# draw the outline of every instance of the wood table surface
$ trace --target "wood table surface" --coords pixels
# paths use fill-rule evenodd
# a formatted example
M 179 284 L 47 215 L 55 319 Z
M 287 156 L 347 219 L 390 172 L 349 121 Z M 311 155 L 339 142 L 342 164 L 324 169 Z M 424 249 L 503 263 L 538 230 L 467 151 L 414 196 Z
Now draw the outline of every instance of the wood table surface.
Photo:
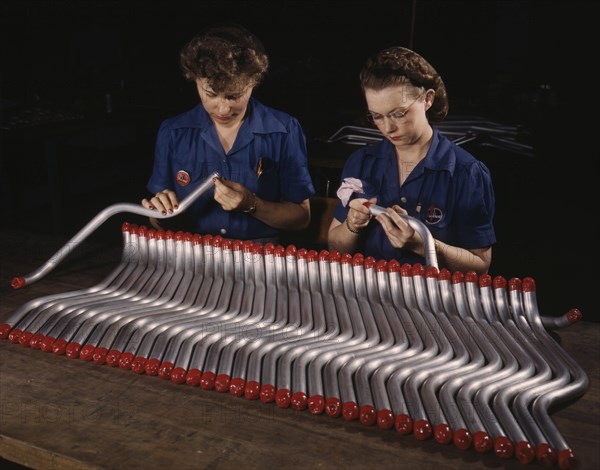
M 164 468 L 259 469 L 271 468 L 308 469 L 361 468 L 452 469 L 522 469 L 527 467 L 513 458 L 504 460 L 491 453 L 479 454 L 473 450 L 461 451 L 452 445 L 442 446 L 433 440 L 419 441 L 414 437 L 325 416 L 313 416 L 307 411 L 298 411 L 185 385 L 120 369 L 55 355 L 0 339 L 0 457 L 35 469 L 160 469 Z M 40 266 L 67 241 L 59 237 L 4 229 L 0 233 L 0 323 L 26 301 L 45 295 L 70 291 L 95 285 L 118 264 L 122 248 L 117 244 L 91 238 L 85 242 L 43 279 L 20 290 L 10 289 L 12 276 L 27 274 Z M 553 333 L 562 346 L 588 374 L 590 385 L 584 395 L 551 409 L 551 416 L 579 460 L 579 469 L 600 469 L 599 445 L 600 441 L 599 370 L 600 324 L 584 320 Z

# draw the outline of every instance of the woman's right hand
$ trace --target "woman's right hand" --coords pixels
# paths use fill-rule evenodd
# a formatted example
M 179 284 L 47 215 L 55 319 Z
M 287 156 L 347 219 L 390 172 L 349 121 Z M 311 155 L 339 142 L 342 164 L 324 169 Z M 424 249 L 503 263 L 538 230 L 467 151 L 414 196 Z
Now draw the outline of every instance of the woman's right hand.
M 178 209 L 178 200 L 175 192 L 169 189 L 165 189 L 155 194 L 156 195 L 149 200 L 145 197 L 141 202 L 142 206 L 146 208 L 151 210 L 155 210 L 159 211 L 163 215 L 172 214 L 174 210 Z
M 360 231 L 367 227 L 372 217 L 368 208 L 364 204 L 365 202 L 376 203 L 376 198 L 372 198 L 368 200 L 364 198 L 357 198 L 350 201 L 349 206 L 349 211 L 347 217 L 347 222 L 352 229 Z

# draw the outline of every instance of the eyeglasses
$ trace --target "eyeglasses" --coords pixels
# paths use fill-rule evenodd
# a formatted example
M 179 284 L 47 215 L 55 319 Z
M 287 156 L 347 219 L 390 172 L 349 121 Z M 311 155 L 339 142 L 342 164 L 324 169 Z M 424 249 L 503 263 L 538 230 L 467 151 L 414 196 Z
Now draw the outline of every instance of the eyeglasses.
M 391 112 L 386 115 L 370 112 L 367 113 L 367 119 L 371 122 L 376 125 L 382 125 L 386 117 L 395 123 L 400 122 L 407 114 L 412 106 L 422 97 L 424 93 L 421 93 L 417 98 L 410 103 L 404 110 L 400 111 L 395 111 Z

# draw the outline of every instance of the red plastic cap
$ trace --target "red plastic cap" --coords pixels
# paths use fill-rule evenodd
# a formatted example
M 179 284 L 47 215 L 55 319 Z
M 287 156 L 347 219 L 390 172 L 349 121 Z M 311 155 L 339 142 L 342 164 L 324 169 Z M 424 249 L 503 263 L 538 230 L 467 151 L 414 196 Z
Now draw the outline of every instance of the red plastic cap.
M 221 247 L 224 241 L 222 236 L 220 235 L 216 235 L 215 237 L 214 235 L 211 241 L 211 245 L 216 248 Z
M 108 349 L 103 347 L 96 347 L 92 355 L 92 358 L 95 364 L 100 365 L 104 364 L 106 361 L 106 357 L 108 354 Z
M 119 359 L 119 367 L 124 370 L 130 370 L 134 357 L 132 353 L 130 352 L 126 352 L 122 354 L 121 355 Z
M 195 245 L 200 245 L 202 242 L 202 237 L 198 234 L 194 234 L 192 238 L 192 243 Z
M 461 428 L 454 433 L 453 440 L 454 444 L 458 449 L 463 450 L 467 450 L 471 446 L 473 439 L 471 435 L 467 429 Z
M 113 350 L 110 350 L 106 357 L 106 362 L 109 366 L 114 367 L 118 366 L 119 365 L 119 361 L 121 354 L 121 352 L 115 349 L 111 349 Z
M 396 416 L 394 425 L 396 429 L 400 434 L 405 435 L 412 433 L 413 427 L 413 423 L 412 419 L 409 415 L 405 414 L 400 414 Z
M 557 457 L 555 450 L 549 444 L 545 443 L 540 443 L 536 448 L 536 459 L 539 464 L 546 467 L 552 467 L 556 461 Z
M 285 255 L 288 256 L 296 256 L 297 250 L 295 246 L 291 244 L 285 248 Z
M 362 424 L 367 426 L 371 426 L 375 424 L 377 420 L 377 413 L 375 409 L 372 405 L 364 405 L 360 407 L 359 414 L 359 419 Z
M 529 442 L 521 441 L 516 444 L 515 449 L 515 456 L 518 461 L 523 464 L 528 464 L 534 461 L 535 457 L 535 452 L 533 448 Z
M 377 416 L 377 426 L 381 429 L 391 429 L 394 425 L 394 416 L 391 410 L 387 409 L 383 409 L 378 411 Z
M 20 344 L 24 347 L 28 347 L 29 345 L 30 339 L 32 338 L 33 334 L 32 332 L 26 331 L 21 334 L 21 335 L 18 340 L 19 344 Z
M 415 276 L 419 276 L 424 277 L 425 275 L 425 269 L 423 265 L 419 263 L 417 263 L 413 265 L 412 270 L 412 275 Z
M 122 232 L 129 231 L 129 225 L 131 225 L 127 222 L 123 222 L 121 226 L 121 230 Z
M 369 201 L 365 201 L 364 203 L 363 201 L 363 206 L 367 208 L 368 209 L 370 209 L 370 207 L 372 203 Z
M 511 291 L 521 291 L 522 289 L 522 281 L 518 278 L 510 278 L 508 282 L 508 290 Z
M 174 366 L 174 364 L 168 361 L 164 362 L 163 362 L 158 370 L 158 375 L 161 379 L 166 380 L 170 379 L 170 376 Z
M 447 281 L 451 280 L 452 276 L 452 274 L 448 269 L 444 268 L 443 267 L 440 271 L 438 278 L 441 281 Z
M 361 253 L 356 253 L 352 258 L 352 265 L 355 266 L 363 266 L 365 262 L 364 255 Z
M 145 373 L 145 365 L 147 361 L 147 359 L 141 356 L 136 356 L 138 357 L 135 357 L 131 364 L 131 365 L 130 369 L 135 373 L 139 375 Z
M 164 230 L 160 229 L 155 231 L 155 235 L 157 240 L 165 240 L 167 236 L 167 234 Z
M 275 256 L 280 257 L 284 257 L 285 253 L 285 249 L 283 246 L 279 245 L 277 246 L 276 246 L 273 252 Z
M 174 236 L 175 241 L 183 241 L 183 240 L 185 236 L 184 232 L 180 230 L 181 231 L 177 231 Z
M 306 257 L 308 263 L 317 261 L 318 257 L 318 252 L 317 254 L 316 250 L 309 250 Z
M 431 437 L 432 433 L 432 429 L 430 424 L 428 420 L 422 419 L 415 421 L 413 435 L 419 440 L 425 440 Z
M 223 240 L 222 242 L 222 246 L 223 250 L 225 250 L 232 251 L 233 247 L 233 242 L 230 240 Z
M 507 459 L 512 457 L 514 451 L 512 442 L 505 436 L 498 436 L 494 441 L 494 451 L 496 455 L 503 459 Z
M 438 269 L 434 266 L 428 266 L 426 269 L 426 270 L 425 274 L 427 278 L 438 278 L 439 274 L 439 273 Z
M 475 450 L 480 453 L 484 453 L 488 452 L 492 449 L 493 445 L 492 440 L 486 432 L 482 431 L 474 432 L 473 438 L 473 442 Z
M 238 377 L 232 379 L 230 384 L 229 393 L 234 396 L 239 397 L 243 395 L 245 391 L 245 380 L 242 378 Z
M 328 260 L 331 262 L 340 262 L 341 256 L 340 252 L 336 250 L 333 250 L 329 252 L 329 255 Z
M 171 230 L 169 229 L 165 231 L 165 239 L 170 240 L 175 238 L 175 233 Z
M 370 256 L 366 258 L 365 257 L 364 265 L 365 269 L 371 269 L 375 267 L 377 263 L 376 259 L 374 257 Z
M 479 281 L 477 273 L 474 271 L 468 271 L 465 276 L 465 282 L 476 283 L 480 282 Z
M 452 279 L 451 279 L 453 284 L 456 284 L 464 282 L 465 277 L 463 273 L 459 271 L 455 271 L 457 272 L 452 273 Z
M 52 350 L 55 355 L 64 355 L 66 352 L 66 348 L 68 343 L 64 338 L 60 338 L 54 342 L 52 346 Z M 30 346 L 32 343 L 32 341 L 30 341 Z
M 412 265 L 409 264 L 409 263 L 405 263 L 401 266 L 400 273 L 402 277 L 411 277 L 412 275 Z
M 80 359 L 87 362 L 87 361 L 91 361 L 93 358 L 93 354 L 96 348 L 94 346 L 90 344 L 86 344 L 86 345 L 82 347 L 79 356 Z
M 507 285 L 507 282 L 505 278 L 501 276 L 496 276 L 493 280 L 493 285 L 494 289 L 505 289 Z
M 440 423 L 435 427 L 434 434 L 434 438 L 439 444 L 446 445 L 453 441 L 453 434 L 448 424 Z
M 490 287 L 492 284 L 492 277 L 488 274 L 484 274 L 480 276 L 479 280 L 479 284 L 481 288 L 483 288 Z
M 151 239 L 156 239 L 157 235 L 156 230 L 152 229 L 148 229 L 145 227 L 140 227 L 138 230 L 138 234 L 140 237 L 144 237 L 150 240 Z
M 341 412 L 341 402 L 339 398 L 335 397 L 329 397 L 325 403 L 325 413 L 330 417 L 335 418 L 340 416 Z
M 351 264 L 353 261 L 353 256 L 349 253 L 344 253 L 341 257 L 340 261 L 342 265 L 343 264 Z
M 258 255 L 262 255 L 263 253 L 263 245 L 257 242 L 252 246 L 252 253 Z
M 564 449 L 559 452 L 557 457 L 559 468 L 562 470 L 569 470 L 577 468 L 578 462 L 572 450 L 570 449 Z
M 273 243 L 269 242 L 265 244 L 263 248 L 263 251 L 265 255 L 271 255 L 273 254 L 275 249 L 275 245 Z
M 388 272 L 399 272 L 401 268 L 400 264 L 397 260 L 393 259 L 387 263 L 387 266 Z
M 296 392 L 292 394 L 291 399 L 291 405 L 295 410 L 300 411 L 306 409 L 307 405 L 307 397 L 305 393 L 303 392 Z
M 215 381 L 215 390 L 221 393 L 227 392 L 229 390 L 230 384 L 230 376 L 227 374 L 218 374 Z
M 140 227 L 136 224 L 130 224 L 129 226 L 129 230 L 130 234 L 135 235 L 137 235 L 140 229 Z
M 4 324 L 0 324 L 0 339 L 4 339 L 8 337 L 9 334 L 12 329 L 12 326 L 6 323 L 2 323 Z
M 357 403 L 353 401 L 348 401 L 343 403 L 342 410 L 342 416 L 346 421 L 350 421 L 358 419 L 359 415 L 359 411 Z
M 204 371 L 201 377 L 200 384 L 200 388 L 204 389 L 205 390 L 211 390 L 215 388 L 216 375 L 214 372 L 210 371 Z
M 244 253 L 252 253 L 254 242 L 251 240 L 247 240 L 243 242 L 242 243 L 242 249 Z M 236 244 L 234 244 L 234 248 L 236 247 L 237 241 L 236 239 Z
M 41 347 L 41 343 L 45 337 L 41 333 L 38 333 L 34 334 L 30 341 L 30 347 L 33 349 L 38 349 Z
M 144 370 L 147 375 L 152 376 L 156 376 L 161 366 L 161 361 L 157 358 L 152 358 L 149 360 L 145 361 Z
M 171 373 L 171 379 L 174 383 L 179 384 L 183 384 L 186 380 L 187 372 L 184 368 L 180 367 L 175 367 Z
M 319 261 L 328 261 L 329 257 L 329 251 L 325 250 L 321 250 L 319 253 Z
M 202 241 L 203 245 L 207 246 L 212 244 L 212 235 L 208 234 L 206 234 L 202 237 Z
M 183 238 L 184 241 L 187 242 L 192 242 L 194 235 L 190 232 L 185 232 Z
M 296 256 L 299 259 L 306 259 L 307 257 L 308 250 L 304 248 L 302 248 L 298 250 L 297 249 Z
M 290 406 L 291 402 L 291 394 L 290 390 L 283 388 L 282 389 L 278 389 L 275 395 L 275 401 L 276 405 L 280 408 L 287 408 Z
M 583 316 L 581 311 L 577 308 L 573 308 L 567 313 L 567 317 L 568 321 L 572 324 L 577 322 L 581 320 Z
M 11 287 L 14 289 L 19 289 L 25 287 L 26 283 L 25 277 L 21 276 L 17 276 L 12 279 L 11 283 Z
M 387 261 L 385 260 L 378 260 L 375 267 L 376 272 L 387 272 Z
M 260 384 L 256 381 L 250 381 L 246 383 L 244 391 L 244 395 L 247 399 L 251 400 L 258 399 L 260 394 Z
M 276 391 L 275 387 L 271 384 L 264 384 L 261 389 L 260 394 L 260 398 L 263 403 L 272 403 L 275 399 L 275 395 Z
M 525 277 L 523 280 L 522 286 L 523 292 L 535 292 L 536 290 L 536 284 L 534 279 L 530 277 Z
M 66 350 L 66 355 L 70 358 L 76 358 L 79 356 L 79 352 L 82 346 L 74 342 L 68 344 Z M 53 345 L 56 339 L 50 336 L 47 336 L 42 339 L 40 346 L 40 350 L 47 352 L 52 352 Z M 12 331 L 17 331 L 16 329 Z M 10 334 L 9 337 L 10 340 Z
M 325 409 L 325 401 L 323 395 L 314 395 L 307 399 L 307 405 L 310 413 L 314 415 L 322 414 Z
M 202 374 L 200 370 L 196 368 L 194 368 L 187 371 L 187 372 L 185 381 L 187 385 L 192 386 L 198 386 L 200 382 L 201 376 Z

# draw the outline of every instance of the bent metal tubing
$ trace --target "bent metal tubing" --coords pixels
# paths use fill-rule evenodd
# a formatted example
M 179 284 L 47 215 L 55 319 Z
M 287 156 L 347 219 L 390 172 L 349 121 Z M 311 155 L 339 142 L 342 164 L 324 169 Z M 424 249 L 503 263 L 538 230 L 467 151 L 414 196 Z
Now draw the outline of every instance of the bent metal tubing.
M 117 288 L 128 275 L 128 271 L 133 270 L 140 260 L 137 236 L 137 225 L 124 223 L 122 229 L 124 248 L 120 264 L 98 284 L 90 288 L 73 291 L 69 293 L 63 293 L 50 295 L 31 300 L 15 310 L 7 320 L 0 327 L 0 339 L 5 338 L 12 329 L 20 328 L 21 322 L 31 322 L 41 311 L 52 307 L 67 299 L 76 299 L 87 298 L 97 293 L 104 294 Z M 30 346 L 35 349 L 40 347 L 39 335 L 34 338 L 34 334 L 30 339 Z M 23 329 L 15 333 L 21 334 Z
M 45 276 L 51 271 L 65 258 L 85 239 L 103 223 L 112 216 L 121 213 L 130 213 L 160 219 L 164 219 L 172 217 L 184 211 L 201 195 L 213 187 L 215 179 L 220 177 L 219 172 L 213 172 L 193 191 L 179 203 L 178 209 L 174 210 L 172 214 L 162 214 L 155 210 L 146 209 L 138 204 L 128 203 L 122 203 L 114 204 L 102 210 L 39 268 L 26 275 L 14 277 L 10 285 L 15 289 L 19 289 L 38 281 Z

